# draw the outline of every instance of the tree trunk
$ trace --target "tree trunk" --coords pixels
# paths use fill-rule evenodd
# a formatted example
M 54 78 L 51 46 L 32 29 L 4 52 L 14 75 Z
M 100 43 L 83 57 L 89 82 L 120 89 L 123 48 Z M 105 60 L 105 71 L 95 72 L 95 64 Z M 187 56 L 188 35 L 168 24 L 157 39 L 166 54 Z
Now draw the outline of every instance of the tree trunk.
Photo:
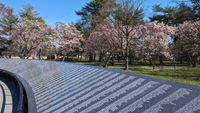
M 82 56 L 81 54 L 80 59 L 80 63 L 82 60 L 83 54 Z
M 93 55 L 91 53 L 89 56 L 89 60 L 88 58 L 89 62 L 91 62 L 93 61 Z
M 65 55 L 67 56 L 66 61 L 71 61 L 69 59 L 69 55 Z
M 117 59 L 118 63 L 120 63 L 120 56 L 118 54 Z
M 39 49 L 38 54 L 38 59 L 41 60 L 41 49 Z
M 103 57 L 104 65 L 104 67 L 107 67 L 112 55 L 112 53 L 107 57 Z
M 25 59 L 25 56 L 23 55 L 18 56 L 21 58 L 19 59 Z
M 94 54 L 93 57 L 93 62 L 97 61 L 96 60 L 96 54 Z
M 199 59 L 199 65 L 200 63 L 200 57 Z
M 193 56 L 195 57 L 192 57 L 192 66 L 194 69 L 197 65 L 197 56 Z
M 115 60 L 113 55 L 112 57 L 111 61 L 112 59 L 111 65 L 114 66 L 115 64 Z
M 153 57 L 152 59 L 152 63 L 151 61 L 153 68 L 153 70 L 155 70 L 156 64 L 156 60 L 155 59 L 157 58 Z
M 156 64 L 155 60 L 152 61 L 153 69 L 154 70 L 155 70 Z
M 128 70 L 129 68 L 129 51 L 130 53 L 129 49 L 130 51 L 129 44 L 129 31 L 127 27 L 126 29 L 126 33 L 125 34 L 126 38 L 124 39 L 126 39 L 125 43 L 126 41 L 125 50 L 125 70 Z
M 128 70 L 129 68 L 129 56 L 128 43 L 125 51 L 125 70 Z
M 78 56 L 77 60 L 79 61 L 80 58 L 78 57 L 80 57 L 79 52 L 78 53 L 77 58 Z
M 183 58 L 181 56 L 180 60 L 180 64 L 183 64 Z
M 104 58 L 103 59 L 104 63 L 103 67 L 107 68 L 106 67 L 108 66 L 109 58 L 108 59 Z
M 108 62 L 105 62 L 103 67 L 106 67 L 104 68 L 108 67 Z
M 163 64 L 163 59 L 160 59 L 160 66 L 164 65 Z
M 132 57 L 134 56 L 130 55 L 129 60 L 129 65 L 132 65 L 133 58 Z
M 102 55 L 100 53 L 99 58 L 99 62 L 102 62 Z
M 173 58 L 173 63 L 174 69 L 175 71 L 176 65 L 175 58 L 174 60 Z
M 149 61 L 149 66 L 153 65 L 152 60 Z
M 125 70 L 128 70 L 129 68 L 129 58 L 127 56 L 125 59 Z
M 57 60 L 58 59 L 58 55 L 56 54 L 54 54 L 54 60 Z
M 191 61 L 189 57 L 188 59 L 188 66 L 192 65 L 191 64 Z
M 31 57 L 29 56 L 28 55 L 26 59 L 29 59 Z
M 147 61 L 145 60 L 147 59 L 143 60 L 143 63 L 146 65 L 148 65 Z

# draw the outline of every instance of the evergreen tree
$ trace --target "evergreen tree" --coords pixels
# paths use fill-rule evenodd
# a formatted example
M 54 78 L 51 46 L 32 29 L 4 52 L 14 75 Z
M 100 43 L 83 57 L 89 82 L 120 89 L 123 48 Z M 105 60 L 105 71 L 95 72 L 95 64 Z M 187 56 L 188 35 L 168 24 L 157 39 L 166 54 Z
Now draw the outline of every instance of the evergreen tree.
M 24 6 L 20 13 L 21 14 L 19 14 L 22 19 L 31 20 L 38 20 L 36 21 L 41 22 L 45 23 L 45 21 L 40 17 L 39 17 L 37 12 L 35 11 L 33 6 L 29 4 L 28 4 Z
M 151 17 L 150 18 L 151 21 L 155 21 L 164 22 L 166 24 L 173 25 L 177 25 L 183 23 L 185 21 L 190 20 L 194 20 L 195 18 L 195 13 L 192 8 L 187 5 L 188 4 L 181 2 L 178 6 L 174 7 L 167 7 L 163 8 L 158 5 L 155 5 L 153 8 L 154 12 L 156 12 L 156 14 L 155 14 Z
M 10 42 L 9 40 L 10 36 L 11 33 L 10 33 L 13 28 L 17 23 L 18 22 L 18 18 L 13 14 L 13 10 L 10 8 L 1 3 L 0 4 L 0 54 L 1 56 L 1 52 L 7 49 L 7 47 Z
M 79 16 L 81 16 L 81 21 L 77 23 L 80 28 L 81 26 L 81 31 L 87 36 L 89 36 L 90 32 L 90 29 L 93 29 L 97 24 L 101 23 L 104 19 L 108 17 L 111 12 L 110 11 L 113 7 L 115 4 L 115 0 L 92 0 L 91 2 L 87 3 L 87 5 L 80 10 L 75 13 Z
M 193 12 L 194 10 L 195 16 L 196 18 L 194 19 L 199 20 L 200 20 L 200 0 L 190 0 L 192 4 Z

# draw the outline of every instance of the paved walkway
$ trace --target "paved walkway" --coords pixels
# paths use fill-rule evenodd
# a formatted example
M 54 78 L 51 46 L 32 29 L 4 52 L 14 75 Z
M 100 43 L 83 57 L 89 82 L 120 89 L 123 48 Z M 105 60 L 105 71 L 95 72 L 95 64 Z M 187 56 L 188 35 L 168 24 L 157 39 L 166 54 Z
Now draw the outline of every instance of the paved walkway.
M 110 70 L 98 67 L 89 66 L 71 63 L 53 62 L 49 61 L 27 60 L 16 60 L 0 59 L 0 69 L 7 70 L 16 74 L 23 78 L 29 85 L 31 89 L 29 93 L 33 93 L 33 96 L 35 100 L 36 109 L 38 113 L 130 113 L 128 112 L 137 113 L 200 113 L 200 87 L 177 83 L 176 82 L 166 81 L 145 76 L 141 75 L 133 74 Z M 32 97 L 29 97 L 30 100 Z
M 0 108 L 1 112 L 6 113 L 12 113 L 12 110 L 13 104 L 11 92 L 7 85 L 3 82 L 0 80 L 0 85 L 2 86 L 0 90 L 0 96 L 1 94 L 0 101 Z

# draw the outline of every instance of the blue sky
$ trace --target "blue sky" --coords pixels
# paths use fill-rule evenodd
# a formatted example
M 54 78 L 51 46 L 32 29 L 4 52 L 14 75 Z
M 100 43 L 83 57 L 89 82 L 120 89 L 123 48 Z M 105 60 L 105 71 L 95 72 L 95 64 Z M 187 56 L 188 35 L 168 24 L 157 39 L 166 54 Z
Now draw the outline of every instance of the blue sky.
M 56 22 L 60 21 L 65 23 L 69 23 L 78 21 L 80 18 L 75 13 L 76 10 L 80 10 L 85 4 L 91 0 L 0 0 L 0 3 L 3 3 L 10 7 L 14 9 L 14 13 L 17 14 L 21 11 L 22 7 L 26 4 L 31 4 L 43 19 L 49 24 L 53 26 L 54 26 Z M 146 19 L 153 14 L 152 10 L 152 6 L 156 4 L 159 4 L 163 6 L 167 6 L 173 3 L 172 0 L 144 0 L 144 6 L 143 6 L 145 10 L 145 19 Z

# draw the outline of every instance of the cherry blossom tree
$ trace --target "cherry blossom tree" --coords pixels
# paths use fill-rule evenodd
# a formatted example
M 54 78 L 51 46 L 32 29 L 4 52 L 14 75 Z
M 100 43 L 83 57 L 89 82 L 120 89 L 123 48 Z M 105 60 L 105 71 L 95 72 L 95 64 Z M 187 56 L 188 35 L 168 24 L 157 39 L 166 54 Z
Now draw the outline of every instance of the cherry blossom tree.
M 67 25 L 62 23 L 58 23 L 55 30 L 56 32 L 57 41 L 58 41 L 59 50 L 63 55 L 67 55 L 67 56 L 75 54 L 75 51 L 79 50 L 80 52 L 82 49 L 82 47 L 83 37 L 80 31 L 77 30 L 75 26 L 71 25 Z
M 188 57 L 191 62 L 193 67 L 196 67 L 197 60 L 200 55 L 200 21 L 195 21 L 197 22 L 191 21 L 187 21 L 182 24 L 178 26 L 177 34 L 176 34 L 178 37 L 177 41 L 175 43 L 176 52 L 180 54 L 184 54 Z
M 109 61 L 116 51 L 117 50 L 119 46 L 118 37 L 118 33 L 114 26 L 111 24 L 107 22 L 105 22 L 103 23 L 96 26 L 96 27 L 91 34 L 89 38 L 86 42 L 85 44 L 86 52 L 92 52 L 96 54 L 101 55 L 102 58 L 104 63 L 104 67 L 107 67 Z
M 119 45 L 120 53 L 122 57 L 123 58 L 125 63 L 125 68 L 123 69 L 128 70 L 130 57 L 135 54 L 134 48 L 136 48 L 136 43 L 138 39 L 139 35 L 137 33 L 139 24 L 134 26 L 125 26 L 121 24 L 117 23 L 117 25 L 115 26 L 117 30 L 118 34 L 117 41 L 118 39 Z
M 40 48 L 38 52 L 38 58 L 39 56 L 39 60 L 41 55 L 44 56 L 55 56 L 53 55 L 57 54 L 57 46 L 55 45 L 58 45 L 56 41 L 57 41 L 56 35 L 56 31 L 50 27 L 47 27 L 45 33 L 43 41 Z
M 133 47 L 133 45 L 132 43 L 136 41 L 134 36 L 138 25 L 142 23 L 143 23 L 143 19 L 144 15 L 143 14 L 142 1 L 140 0 L 119 0 L 120 3 L 116 9 L 114 16 L 115 22 L 114 22 L 119 34 L 119 37 L 118 37 L 120 44 L 121 42 L 120 46 L 121 54 L 124 60 L 125 66 L 125 70 L 128 70 L 129 66 L 130 53 L 135 51 L 131 51 Z
M 31 20 L 23 20 L 22 22 L 21 20 L 11 32 L 11 44 L 9 48 L 14 54 L 19 56 L 21 58 L 28 58 L 32 55 L 37 55 L 43 46 L 44 44 L 44 42 L 48 41 L 48 37 L 46 36 L 47 34 L 47 30 L 48 26 L 45 24 L 37 21 Z
M 156 61 L 161 56 L 163 56 L 167 58 L 171 58 L 172 57 L 170 54 L 169 48 L 169 44 L 167 41 L 167 37 L 168 39 L 170 35 L 174 34 L 174 29 L 176 28 L 165 25 L 162 23 L 154 22 L 150 22 L 152 23 L 148 23 L 139 26 L 136 34 L 138 37 L 138 38 L 135 50 L 137 56 L 144 59 L 149 60 L 151 61 L 153 65 L 153 69 L 155 69 Z

